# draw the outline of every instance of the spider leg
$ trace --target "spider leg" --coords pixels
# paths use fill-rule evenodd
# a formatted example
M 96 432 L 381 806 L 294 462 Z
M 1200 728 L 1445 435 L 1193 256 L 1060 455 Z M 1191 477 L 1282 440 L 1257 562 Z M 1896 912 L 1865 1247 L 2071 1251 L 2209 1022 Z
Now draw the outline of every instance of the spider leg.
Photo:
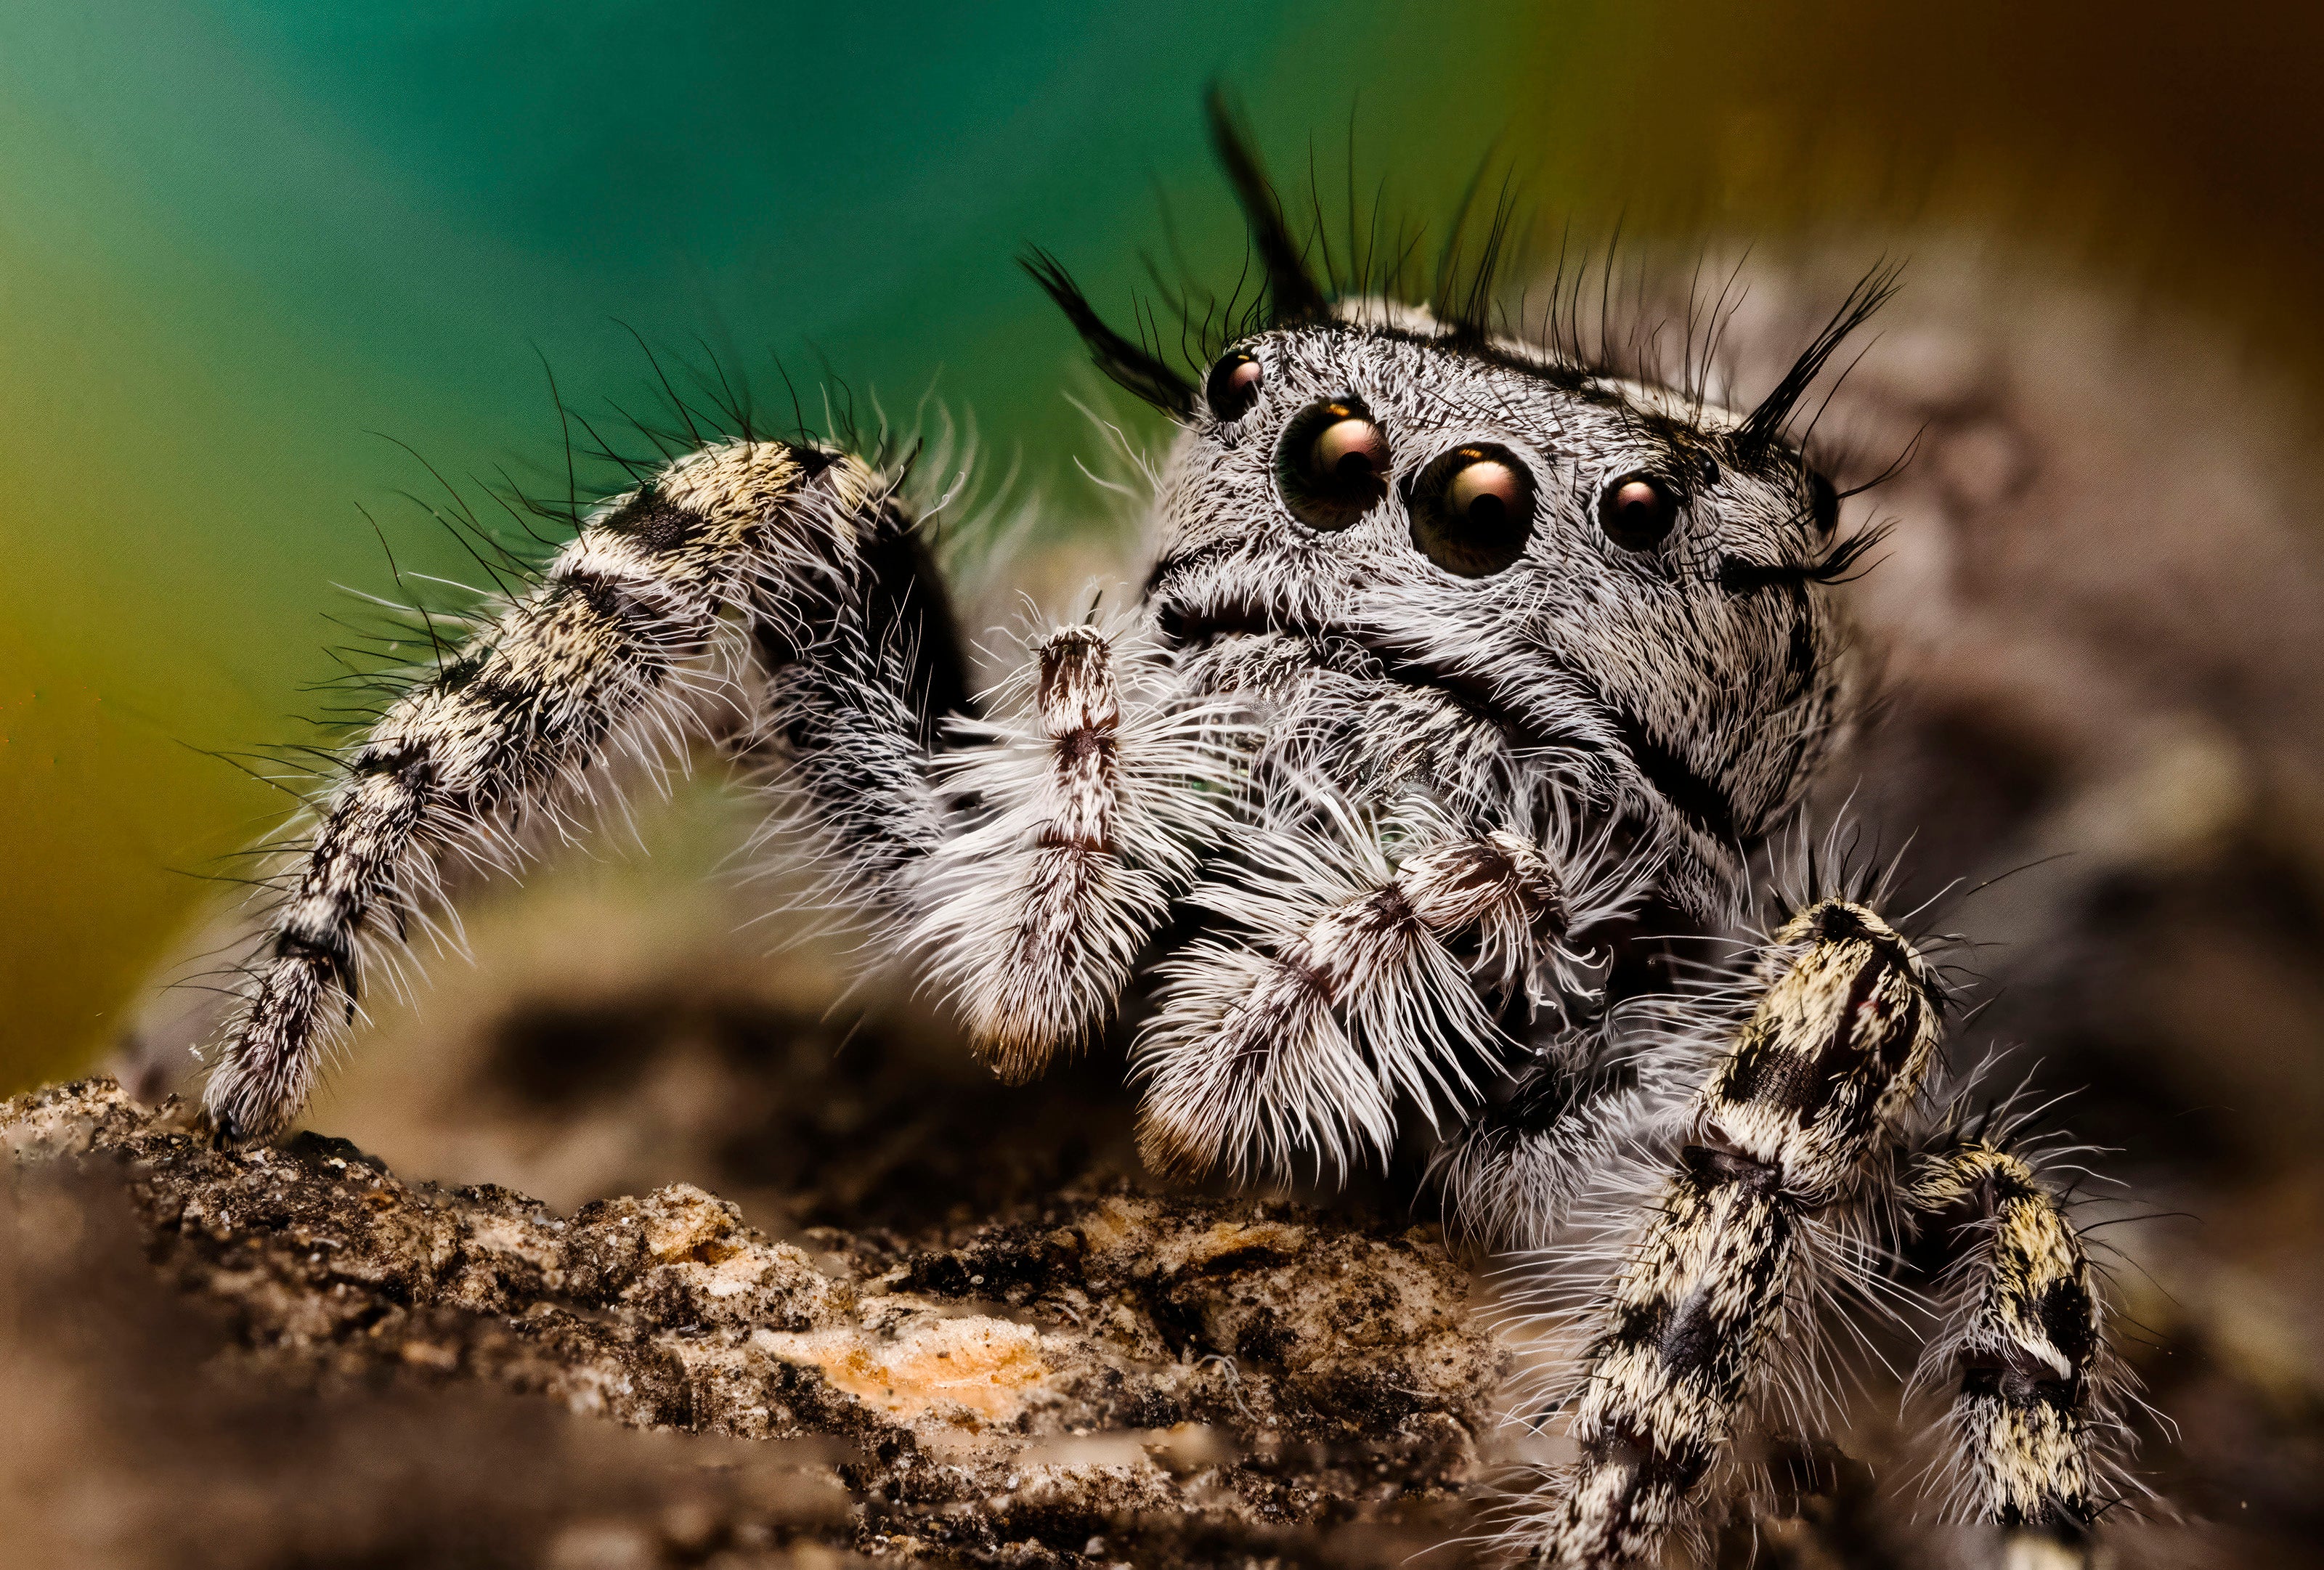
M 1756 1007 L 1715 1060 L 1689 1109 L 1691 1135 L 1632 1232 L 1618 1270 L 1583 1316 L 1578 1367 L 1568 1387 L 1580 1460 L 1545 1502 L 1510 1532 L 1511 1543 L 1539 1563 L 1592 1569 L 1653 1556 L 1669 1531 L 1687 1521 L 1742 1409 L 1766 1382 L 1771 1353 L 1813 1287 L 1819 1216 L 1858 1194 L 1871 1168 L 1894 1147 L 1938 1048 L 1941 991 L 1932 971 L 1904 939 L 1863 906 L 1826 899 L 1787 922 L 1759 963 Z
M 1950 1254 L 1944 1325 L 1925 1349 L 1914 1382 L 1926 1388 L 1951 1383 L 1952 1508 L 1959 1516 L 2070 1545 L 2080 1543 L 2102 1506 L 2106 1467 L 2099 1437 L 2117 1426 L 2112 1400 L 2126 1381 L 2106 1344 L 2104 1308 L 2084 1247 L 2058 1196 L 2025 1158 L 1995 1139 L 1969 1138 L 1918 1158 L 1907 1172 L 1901 1196 L 1911 1216 L 1940 1233 Z
M 937 759 L 936 790 L 964 813 L 965 826 L 937 847 L 910 888 L 916 912 L 902 941 L 907 951 L 927 955 L 928 979 L 954 1002 L 978 1054 L 1011 1084 L 1036 1077 L 1057 1051 L 1079 1044 L 1105 1025 L 1135 962 L 1227 823 L 1235 798 L 1234 724 L 1217 705 L 1181 705 L 1169 663 L 1138 633 L 1075 624 L 1056 629 L 1039 642 L 1028 667 L 996 693 L 996 720 L 955 726 L 958 749 Z
M 910 910 L 908 891 L 925 859 L 937 851 L 946 830 L 943 805 L 929 784 L 929 761 L 946 717 L 970 713 L 964 659 L 946 592 L 918 531 L 891 501 L 860 536 L 853 557 L 796 586 L 784 601 L 753 606 L 752 632 L 759 662 L 767 673 L 756 739 L 772 741 L 780 763 L 774 773 L 795 804 L 804 804 L 829 903 L 873 918 L 895 918 Z
M 1161 965 L 1159 1009 L 1137 1046 L 1141 1152 L 1157 1168 L 1196 1175 L 1231 1159 L 1237 1170 L 1287 1168 L 1301 1155 L 1342 1168 L 1360 1150 L 1384 1157 L 1394 1136 L 1396 1097 L 1406 1094 L 1426 1108 L 1475 1098 L 1470 1061 L 1500 1039 L 1479 987 L 1533 985 L 1541 968 L 1580 965 L 1563 940 L 1613 913 L 1602 891 L 1525 836 L 1465 830 L 1415 800 L 1389 821 L 1367 825 L 1344 808 L 1325 805 L 1333 833 L 1296 823 L 1257 827 L 1240 843 L 1241 871 L 1197 889 L 1190 899 L 1251 935 L 1248 940 L 1204 937 Z M 1474 958 L 1454 952 L 1455 938 L 1473 939 Z
M 515 827 L 528 813 L 554 819 L 561 802 L 611 785 L 599 765 L 611 758 L 661 759 L 745 707 L 733 695 L 746 623 L 778 626 L 800 648 L 861 577 L 868 548 L 908 524 L 881 476 L 853 457 L 771 441 L 716 444 L 673 462 L 640 490 L 609 502 L 559 550 L 528 592 L 503 602 L 474 641 L 391 704 L 368 737 L 346 753 L 318 808 L 311 840 L 286 870 L 282 896 L 214 1059 L 203 1102 L 213 1129 L 228 1141 L 275 1137 L 305 1103 L 331 1037 L 355 1016 L 363 951 L 397 938 L 437 898 L 446 866 L 466 860 L 504 865 L 520 856 Z
M 1507 1099 L 1477 1113 L 1441 1149 L 1432 1162 L 1431 1178 L 1443 1195 L 1447 1229 L 1496 1252 L 1545 1250 L 1556 1242 L 1592 1178 L 1620 1159 L 1622 1149 L 1646 1133 L 1673 1099 L 1661 1086 L 1639 1083 L 1627 1063 L 1608 1062 L 1594 1030 L 1581 1041 L 1559 1043 L 1517 1078 Z

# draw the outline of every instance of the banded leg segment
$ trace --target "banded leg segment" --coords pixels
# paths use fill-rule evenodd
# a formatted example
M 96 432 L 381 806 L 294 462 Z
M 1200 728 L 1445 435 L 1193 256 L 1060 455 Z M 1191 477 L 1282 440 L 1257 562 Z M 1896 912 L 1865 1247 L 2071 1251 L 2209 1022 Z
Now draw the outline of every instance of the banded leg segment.
M 761 725 L 782 748 L 780 782 L 807 802 L 828 902 L 876 918 L 896 918 L 908 910 L 908 891 L 922 863 L 941 843 L 944 816 L 929 780 L 929 764 L 944 718 L 970 711 L 964 658 L 947 595 L 910 517 L 891 499 L 862 520 L 855 548 L 772 604 L 755 607 L 754 642 L 770 679 Z
M 1258 935 L 1257 946 L 1206 937 L 1164 965 L 1162 1006 L 1138 1047 L 1141 1153 L 1159 1170 L 1206 1172 L 1230 1154 L 1239 1168 L 1286 1169 L 1303 1153 L 1342 1168 L 1360 1150 L 1384 1156 L 1393 1140 L 1395 1097 L 1403 1092 L 1430 1109 L 1441 1099 L 1470 1101 L 1476 1090 L 1466 1056 L 1492 1043 L 1496 1029 L 1477 992 L 1479 983 L 1514 984 L 1565 937 L 1572 920 L 1565 888 L 1540 848 L 1514 834 L 1439 834 L 1391 867 L 1379 844 L 1358 847 L 1359 865 L 1350 869 L 1315 843 L 1285 832 L 1259 836 L 1247 879 L 1196 891 L 1194 900 Z M 1474 935 L 1482 978 L 1448 946 L 1459 936 Z
M 609 503 L 559 551 L 532 590 L 508 603 L 480 637 L 391 706 L 322 802 L 309 847 L 294 865 L 242 1005 L 229 1020 L 205 1091 L 205 1111 L 222 1138 L 272 1139 L 306 1102 L 330 1035 L 354 1016 L 363 947 L 383 937 L 398 938 L 437 891 L 442 859 L 457 854 L 503 864 L 517 855 L 510 830 L 527 809 L 551 810 L 595 762 L 622 753 L 654 758 L 707 727 L 721 701 L 741 709 L 712 653 L 728 612 L 807 625 L 803 587 L 843 578 L 881 513 L 886 482 L 856 460 L 779 443 L 730 442 L 679 458 L 641 490 Z
M 931 981 L 956 1002 L 975 1049 L 1007 1082 L 1036 1077 L 1056 1052 L 1081 1043 L 1109 1020 L 1136 959 L 1224 826 L 1234 799 L 1231 725 L 1216 708 L 1174 706 L 1167 665 L 1135 637 L 1084 625 L 1058 628 L 1040 644 L 1028 669 L 1001 693 L 1003 718 L 959 729 L 956 739 L 972 743 L 941 762 L 936 790 L 972 813 L 972 825 L 939 848 L 912 888 L 918 913 L 908 943 L 931 957 Z
M 1851 1197 L 1896 1138 L 1939 1043 L 1940 989 L 1924 960 L 1870 910 L 1830 900 L 1806 910 L 1779 931 L 1759 965 L 1760 996 L 1753 1012 L 1694 1099 L 1689 1142 L 1613 1282 L 1588 1314 L 1571 1428 L 1582 1458 L 1544 1514 L 1519 1532 L 1519 1544 L 1541 1563 L 1599 1568 L 1648 1556 L 1689 1515 L 1697 1489 L 1723 1452 L 1740 1411 L 1764 1384 L 1770 1350 L 1784 1334 L 1815 1262 L 1805 1245 L 1816 1214 Z
M 2082 1243 L 2058 1200 L 2024 1159 L 1993 1143 L 1977 1139 L 1918 1160 L 1903 1194 L 1909 1209 L 1926 1224 L 1941 1229 L 1956 1253 L 1946 1281 L 1951 1292 L 1944 1327 L 1925 1351 L 1914 1381 L 1923 1386 L 1951 1385 L 1953 1509 L 1961 1518 L 2078 1540 L 2098 1513 L 2097 1434 L 2112 1420 L 2106 1408 L 2111 1361 L 2106 1351 L 2103 1308 Z

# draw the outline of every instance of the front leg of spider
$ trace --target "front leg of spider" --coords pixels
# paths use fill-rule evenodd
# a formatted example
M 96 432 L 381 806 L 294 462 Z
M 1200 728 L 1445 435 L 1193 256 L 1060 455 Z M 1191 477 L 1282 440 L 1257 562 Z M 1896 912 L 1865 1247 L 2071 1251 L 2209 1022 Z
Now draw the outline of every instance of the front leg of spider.
M 1819 1266 L 1817 1224 L 1831 1210 L 1864 1197 L 1869 1174 L 1899 1138 L 1939 1045 L 1941 994 L 1933 973 L 1912 946 L 1866 907 L 1828 900 L 1803 910 L 1779 931 L 1759 966 L 1760 997 L 1748 1020 L 1713 1065 L 1689 1113 L 1689 1133 L 1616 1278 L 1593 1308 L 1572 1388 L 1571 1433 L 1582 1459 L 1516 1543 L 1539 1563 L 1590 1570 L 1650 1559 L 1694 1514 L 1747 1405 L 1762 1392 L 1786 1336 L 1809 1333 L 1808 1296 Z
M 449 864 L 521 864 L 516 825 L 620 790 L 619 761 L 666 763 L 688 745 L 729 733 L 775 739 L 784 758 L 779 788 L 804 804 L 826 894 L 872 923 L 880 956 L 923 958 L 927 983 L 959 1006 L 974 1046 L 1004 1077 L 1021 1081 L 1103 1026 L 1141 948 L 1231 812 L 1237 787 L 1230 709 L 1183 700 L 1168 659 L 1132 629 L 1061 628 L 1040 641 L 1023 672 L 994 695 L 994 720 L 966 716 L 948 605 L 889 479 L 854 458 L 816 448 L 750 440 L 718 443 L 676 461 L 638 492 L 606 503 L 548 565 L 533 589 L 498 606 L 484 633 L 396 700 L 328 789 L 214 1061 L 203 1100 L 211 1126 L 228 1141 L 276 1138 L 303 1105 L 332 1039 L 355 1017 L 363 954 L 396 942 L 438 901 Z
M 394 701 L 368 737 L 351 751 L 318 805 L 310 840 L 284 873 L 285 891 L 211 1065 L 203 1107 L 217 1135 L 231 1141 L 276 1138 L 304 1104 L 331 1040 L 355 1015 L 365 953 L 396 943 L 437 897 L 447 864 L 457 857 L 503 867 L 522 859 L 514 830 L 523 817 L 559 814 L 577 798 L 615 788 L 607 763 L 666 761 L 688 740 L 733 726 L 756 627 L 772 627 L 791 649 L 816 651 L 868 592 L 867 568 L 881 539 L 910 530 L 881 475 L 850 457 L 776 442 L 733 441 L 689 454 L 591 517 L 525 594 L 503 603 L 475 639 Z M 934 815 L 907 792 L 881 819 L 881 836 L 891 853 L 926 849 L 937 836 Z
M 1740 1420 L 1778 1393 L 1784 1369 L 1813 1359 L 1818 1288 L 1866 1268 L 1867 1211 L 1894 1183 L 1898 1209 L 1944 1243 L 1952 1261 L 1941 1283 L 1941 1331 L 1929 1343 L 1914 1382 L 1952 1390 L 1944 1461 L 1947 1515 L 2068 1547 L 2081 1545 L 2102 1504 L 2101 1487 L 2125 1487 L 2101 1442 L 2120 1433 L 2115 1401 L 2128 1385 L 2105 1340 L 2105 1313 L 2089 1263 L 2057 1192 L 2003 1139 L 1968 1138 L 1940 1143 L 1897 1167 L 1921 1120 L 1921 1093 L 1938 1059 L 1942 993 L 1929 965 L 1909 942 L 1861 904 L 1825 899 L 1786 923 L 1761 958 L 1753 1012 L 1715 1061 L 1686 1113 L 1684 1142 L 1624 1254 L 1624 1263 L 1585 1316 L 1582 1349 L 1563 1392 L 1582 1457 L 1515 1543 L 1538 1563 L 1590 1569 L 1651 1560 L 1669 1535 L 1697 1522 Z
M 1950 1515 L 2068 1546 L 2081 1545 L 2104 1505 L 2125 1490 L 2101 1444 L 2119 1432 L 2117 1403 L 2129 1383 L 2106 1341 L 2106 1310 L 2092 1268 L 2060 1192 L 2043 1178 L 2033 1159 L 1999 1139 L 1969 1138 L 1922 1156 L 1907 1173 L 1902 1195 L 1909 1212 L 1943 1242 L 1952 1262 L 1941 1284 L 1942 1320 L 1914 1375 L 1921 1389 L 1950 1389 L 1946 1475 Z

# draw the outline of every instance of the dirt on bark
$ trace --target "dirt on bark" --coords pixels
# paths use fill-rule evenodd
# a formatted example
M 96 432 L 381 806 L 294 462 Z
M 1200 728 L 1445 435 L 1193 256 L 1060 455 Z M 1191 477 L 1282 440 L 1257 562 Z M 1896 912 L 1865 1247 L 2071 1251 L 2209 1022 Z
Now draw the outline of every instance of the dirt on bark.
M 1429 1230 L 1369 1226 L 1272 1202 L 1161 1198 L 1104 1184 L 914 1242 L 815 1228 L 801 1243 L 770 1241 L 725 1200 L 685 1184 L 558 1213 L 509 1188 L 407 1184 L 350 1143 L 302 1134 L 281 1149 L 223 1152 L 198 1138 L 181 1103 L 145 1108 L 105 1078 L 20 1096 L 0 1107 L 0 1136 L 14 1155 L 0 1244 L 0 1325 L 18 1417 L 0 1452 L 22 1562 L 102 1565 L 536 1563 L 565 1566 L 832 1563 L 854 1556 L 1005 1565 L 1396 1563 L 1460 1531 L 1506 1355 L 1469 1310 L 1469 1278 Z

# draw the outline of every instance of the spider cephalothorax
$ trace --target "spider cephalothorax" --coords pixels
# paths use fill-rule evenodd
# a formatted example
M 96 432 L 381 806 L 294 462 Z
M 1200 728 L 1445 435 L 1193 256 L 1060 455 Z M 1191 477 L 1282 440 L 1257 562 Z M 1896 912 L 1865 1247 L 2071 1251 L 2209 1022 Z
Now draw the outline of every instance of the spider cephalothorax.
M 1757 434 L 1750 420 L 1639 384 L 1592 375 L 1510 342 L 1473 343 L 1416 309 L 1357 300 L 1315 323 L 1273 328 L 1233 345 L 1209 380 L 1238 396 L 1205 399 L 1164 470 L 1149 603 L 1164 635 L 1195 652 L 1187 668 L 1195 686 L 1224 691 L 1279 684 L 1296 734 L 1371 731 L 1357 706 L 1400 686 L 1432 697 L 1472 752 L 1438 780 L 1471 806 L 1524 773 L 1524 759 L 1562 764 L 1555 790 L 1584 792 L 1671 856 L 1670 888 L 1705 919 L 1723 915 L 1747 851 L 1792 808 L 1845 720 L 1847 697 L 1838 620 L 1820 586 L 1834 554 L 1832 492 L 1789 448 Z M 1394 751 L 1364 762 L 1424 768 L 1424 761 Z
M 2112 1371 L 2081 1246 L 2025 1152 L 1935 1129 L 1925 1111 L 1944 1001 L 1933 970 L 1860 890 L 1805 889 L 1752 970 L 1686 1002 L 1609 999 L 1605 948 L 1649 901 L 1712 930 L 1736 919 L 1752 851 L 1793 813 L 1850 716 L 1851 686 L 1831 588 L 1868 538 L 1837 539 L 1837 496 L 1783 435 L 1794 404 L 1887 286 L 1868 280 L 1767 395 L 1738 411 L 1486 329 L 1482 284 L 1436 313 L 1311 278 L 1251 156 L 1220 124 L 1267 278 L 1263 306 L 1204 366 L 1182 367 L 1114 332 L 1047 257 L 1033 267 L 1111 374 L 1180 422 L 1152 499 L 1155 567 L 1135 611 L 1038 633 L 1021 672 L 971 707 L 948 610 L 894 476 L 832 446 L 729 431 L 594 509 L 524 596 L 484 607 L 475 641 L 416 673 L 326 786 L 215 1062 L 204 1104 L 221 1137 L 272 1138 L 301 1107 L 331 1032 L 354 1017 L 366 951 L 394 941 L 456 862 L 518 860 L 513 825 L 616 788 L 609 766 L 693 736 L 782 761 L 770 788 L 832 895 L 863 920 L 873 951 L 954 1006 L 979 1053 L 1012 1080 L 1099 1038 L 1133 988 L 1153 994 L 1130 1053 L 1148 1159 L 1168 1172 L 1337 1170 L 1384 1156 L 1416 1120 L 1447 1132 L 1438 1169 L 1463 1219 L 1500 1243 L 1561 1250 L 1579 1212 L 1610 1242 L 1589 1291 L 1554 1312 L 1573 1328 L 1561 1404 L 1580 1458 L 1521 1511 L 1510 1542 L 1557 1564 L 1601 1565 L 1648 1555 L 1713 1497 L 1731 1441 L 1821 1312 L 1831 1281 L 1868 1278 L 1883 1256 L 1851 1216 L 1915 1216 L 1958 1257 L 1923 1379 L 1953 1384 L 1963 1514 L 2073 1538 L 2101 1507 Z

